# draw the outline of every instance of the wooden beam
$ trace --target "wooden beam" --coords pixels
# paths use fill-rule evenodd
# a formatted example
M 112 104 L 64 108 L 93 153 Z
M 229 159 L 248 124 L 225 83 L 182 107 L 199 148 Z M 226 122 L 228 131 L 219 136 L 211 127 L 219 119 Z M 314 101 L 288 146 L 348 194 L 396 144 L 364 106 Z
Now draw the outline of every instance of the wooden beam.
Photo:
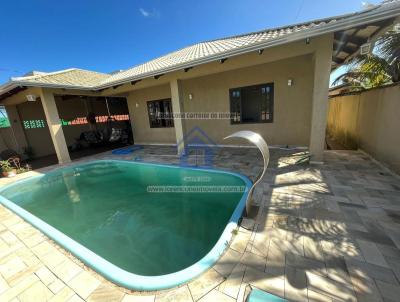
M 357 47 L 354 47 L 347 45 L 344 47 L 342 47 L 341 51 L 346 53 L 350 55 L 357 51 L 359 49 L 358 45 Z
M 341 64 L 346 60 L 338 58 L 334 56 L 332 59 L 336 64 Z
M 135 85 L 141 81 L 141 79 L 133 81 L 131 81 L 131 85 Z
M 160 74 L 155 76 L 154 75 L 154 79 L 156 79 L 156 80 L 163 76 L 165 74 Z

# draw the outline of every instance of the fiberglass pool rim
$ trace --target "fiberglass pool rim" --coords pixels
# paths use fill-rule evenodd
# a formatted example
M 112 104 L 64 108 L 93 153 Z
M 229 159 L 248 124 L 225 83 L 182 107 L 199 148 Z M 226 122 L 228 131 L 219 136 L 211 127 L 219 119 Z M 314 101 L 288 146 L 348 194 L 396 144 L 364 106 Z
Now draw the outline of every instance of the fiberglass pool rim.
M 213 266 L 218 260 L 228 246 L 231 239 L 233 230 L 238 227 L 238 222 L 245 207 L 248 192 L 252 184 L 248 178 L 238 173 L 212 169 L 187 167 L 183 167 L 172 165 L 109 159 L 103 160 L 96 160 L 83 163 L 78 163 L 54 169 L 48 172 L 53 172 L 57 170 L 62 169 L 85 166 L 89 164 L 111 162 L 115 162 L 138 165 L 146 165 L 189 170 L 195 170 L 232 175 L 238 177 L 244 181 L 246 189 L 236 207 L 219 239 L 212 249 L 199 261 L 184 269 L 173 273 L 157 276 L 143 276 L 129 272 L 113 264 L 82 245 L 55 228 L 6 198 L 0 195 L 0 203 L 15 213 L 34 226 L 97 272 L 119 285 L 133 290 L 150 291 L 171 288 L 187 282 L 191 280 Z M 0 194 L 7 189 L 33 179 L 42 177 L 46 174 L 30 177 L 5 186 L 0 188 Z

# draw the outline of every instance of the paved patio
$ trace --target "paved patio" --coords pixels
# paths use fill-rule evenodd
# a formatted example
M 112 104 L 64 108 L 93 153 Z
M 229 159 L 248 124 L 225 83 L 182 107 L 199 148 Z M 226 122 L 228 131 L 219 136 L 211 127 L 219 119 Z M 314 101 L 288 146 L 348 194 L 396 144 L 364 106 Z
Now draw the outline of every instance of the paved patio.
M 295 163 L 303 154 L 299 150 L 285 151 L 273 149 L 271 153 L 271 163 L 266 177 L 258 194 L 260 198 L 258 216 L 253 219 L 244 219 L 230 247 L 214 267 L 188 284 L 166 291 L 141 293 L 130 291 L 114 285 L 90 269 L 10 211 L 0 205 L 0 301 L 199 301 L 243 301 L 248 291 L 248 284 L 294 301 L 400 301 L 400 179 L 393 176 L 363 153 L 351 151 L 326 151 L 324 165 L 316 166 Z M 215 163 L 218 168 L 237 171 L 253 178 L 260 170 L 259 164 L 261 157 L 255 149 L 233 148 L 217 149 Z M 155 162 L 179 163 L 174 150 L 169 147 L 147 147 L 124 158 Z M 116 158 L 108 152 L 90 158 Z M 3 184 L 16 179 L 0 179 Z M 36 172 L 18 176 L 26 177 Z

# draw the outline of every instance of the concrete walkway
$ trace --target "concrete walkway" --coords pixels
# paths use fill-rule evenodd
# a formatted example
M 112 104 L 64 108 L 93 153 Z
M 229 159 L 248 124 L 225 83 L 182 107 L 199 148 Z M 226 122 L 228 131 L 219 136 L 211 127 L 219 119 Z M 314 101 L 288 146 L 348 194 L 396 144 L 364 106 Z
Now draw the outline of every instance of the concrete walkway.
M 302 155 L 302 151 L 284 151 L 272 150 L 270 167 L 266 178 L 258 192 L 260 209 L 255 219 L 244 219 L 230 247 L 214 267 L 188 284 L 166 291 L 142 293 L 130 291 L 114 285 L 84 265 L 37 230 L 0 205 L 0 301 L 235 301 L 244 301 L 250 285 L 294 301 L 400 301 L 400 180 L 390 174 L 362 153 L 349 151 L 325 151 L 325 165 L 313 166 L 295 163 Z M 216 167 L 240 172 L 252 178 L 259 172 L 260 154 L 254 149 L 226 149 L 216 149 L 215 161 Z M 172 147 L 147 147 L 124 159 L 139 158 L 144 161 L 179 163 Z M 91 158 L 116 158 L 108 153 Z M 1 179 L 0 184 L 12 180 Z

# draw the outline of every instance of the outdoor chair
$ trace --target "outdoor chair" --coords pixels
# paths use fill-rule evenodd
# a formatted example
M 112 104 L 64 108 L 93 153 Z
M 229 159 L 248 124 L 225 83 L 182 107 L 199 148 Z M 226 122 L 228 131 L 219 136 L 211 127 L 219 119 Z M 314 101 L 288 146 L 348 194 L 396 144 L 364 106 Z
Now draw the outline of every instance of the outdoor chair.
M 86 131 L 81 133 L 79 140 L 83 140 L 91 146 L 97 146 L 102 144 L 103 142 L 103 134 L 99 131 Z

